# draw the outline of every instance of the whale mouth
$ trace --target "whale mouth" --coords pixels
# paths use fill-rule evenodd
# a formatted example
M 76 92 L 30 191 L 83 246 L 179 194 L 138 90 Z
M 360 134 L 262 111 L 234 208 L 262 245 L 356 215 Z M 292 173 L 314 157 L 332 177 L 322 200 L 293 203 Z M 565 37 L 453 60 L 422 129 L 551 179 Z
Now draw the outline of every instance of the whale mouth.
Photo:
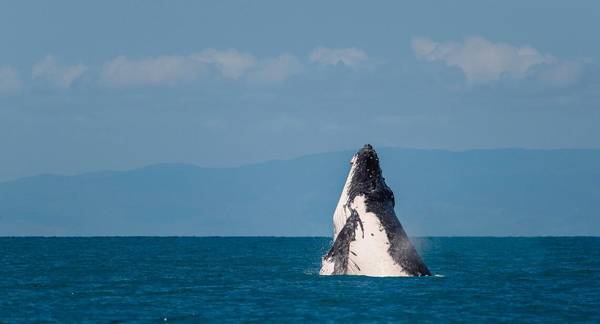
M 366 170 L 360 170 L 367 172 L 372 173 L 374 176 L 377 171 L 381 172 L 379 165 L 379 158 L 376 152 L 370 144 L 366 144 L 352 157 L 351 164 L 355 166 L 356 169 L 361 168 Z
M 373 148 L 371 144 L 365 144 L 362 148 L 358 150 L 358 151 L 353 157 L 351 161 L 352 164 L 356 164 L 355 163 L 365 159 L 371 159 L 376 158 L 377 160 L 377 154 Z

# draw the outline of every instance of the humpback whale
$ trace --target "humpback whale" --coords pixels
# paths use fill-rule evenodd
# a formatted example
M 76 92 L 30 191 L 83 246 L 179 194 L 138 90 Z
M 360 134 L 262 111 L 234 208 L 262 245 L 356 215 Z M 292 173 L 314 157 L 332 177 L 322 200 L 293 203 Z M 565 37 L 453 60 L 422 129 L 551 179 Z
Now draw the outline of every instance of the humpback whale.
M 320 275 L 339 275 L 344 274 L 374 276 L 427 276 L 432 275 L 412 244 L 395 214 L 394 209 L 395 204 L 393 192 L 385 183 L 379 163 L 378 155 L 371 145 L 367 144 L 351 158 L 351 168 L 344 186 L 338 203 L 333 215 L 334 232 L 332 246 L 323 258 L 320 271 Z

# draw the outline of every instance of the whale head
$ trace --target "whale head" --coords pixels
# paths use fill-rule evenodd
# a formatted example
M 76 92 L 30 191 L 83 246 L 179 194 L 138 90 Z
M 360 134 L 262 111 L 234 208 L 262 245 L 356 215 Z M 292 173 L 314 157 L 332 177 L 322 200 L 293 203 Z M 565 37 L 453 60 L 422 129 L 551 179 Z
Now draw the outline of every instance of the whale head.
M 381 169 L 379 157 L 376 152 L 370 144 L 365 144 L 353 157 L 351 161 L 352 166 L 349 179 L 348 188 L 348 200 L 353 201 L 356 197 L 361 195 L 365 196 L 367 202 L 372 209 L 376 205 L 380 207 L 389 207 L 393 208 L 395 204 L 393 191 L 386 185 Z

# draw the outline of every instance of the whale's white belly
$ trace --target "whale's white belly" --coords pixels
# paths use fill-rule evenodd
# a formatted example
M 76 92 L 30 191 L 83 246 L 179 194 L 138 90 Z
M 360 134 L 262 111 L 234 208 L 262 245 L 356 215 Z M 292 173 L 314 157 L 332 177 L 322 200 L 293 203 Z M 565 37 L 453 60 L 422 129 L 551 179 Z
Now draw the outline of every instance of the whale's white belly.
M 350 243 L 350 250 L 347 274 L 374 276 L 409 276 L 403 270 L 401 266 L 394 261 L 388 251 L 390 244 L 385 231 L 381 225 L 377 216 L 373 213 L 366 211 L 366 206 L 364 196 L 357 196 L 352 203 L 353 210 L 357 211 L 363 226 L 358 226 L 355 235 L 355 240 Z

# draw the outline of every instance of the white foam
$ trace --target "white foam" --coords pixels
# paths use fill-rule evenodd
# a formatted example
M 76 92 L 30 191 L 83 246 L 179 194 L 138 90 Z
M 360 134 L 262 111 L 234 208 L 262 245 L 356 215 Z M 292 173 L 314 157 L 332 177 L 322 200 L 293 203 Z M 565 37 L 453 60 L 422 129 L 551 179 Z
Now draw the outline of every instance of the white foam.
M 328 260 L 324 258 L 323 257 L 321 268 L 319 272 L 320 275 L 332 275 L 334 271 L 334 267 L 335 265 L 333 261 L 334 260 Z

